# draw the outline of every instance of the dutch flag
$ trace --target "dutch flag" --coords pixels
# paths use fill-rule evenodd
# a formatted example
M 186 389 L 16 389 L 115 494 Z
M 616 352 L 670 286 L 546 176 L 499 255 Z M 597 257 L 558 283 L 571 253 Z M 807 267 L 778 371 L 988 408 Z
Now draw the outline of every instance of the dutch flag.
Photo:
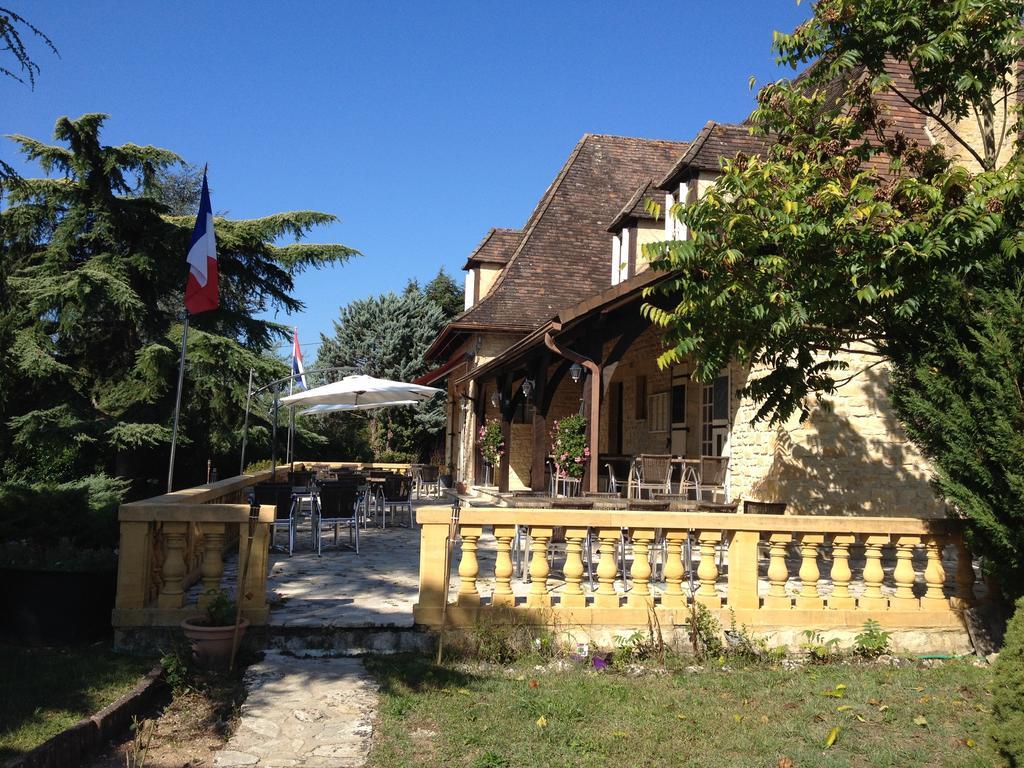
M 297 328 L 293 328 L 292 380 L 293 387 L 300 389 L 308 389 L 302 358 L 301 351 L 297 336 Z
M 187 311 L 192 315 L 215 309 L 219 306 L 218 288 L 218 271 L 214 230 L 214 222 L 205 168 L 204 170 L 200 205 L 187 258 L 189 269 L 184 301 Z

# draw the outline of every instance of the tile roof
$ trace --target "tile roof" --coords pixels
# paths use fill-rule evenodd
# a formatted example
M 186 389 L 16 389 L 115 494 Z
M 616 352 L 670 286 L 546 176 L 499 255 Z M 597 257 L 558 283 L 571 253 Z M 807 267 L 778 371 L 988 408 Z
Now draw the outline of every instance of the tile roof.
M 751 135 L 749 125 L 739 124 L 724 124 L 709 120 L 689 145 L 688 149 L 676 162 L 658 184 L 659 189 L 671 191 L 693 170 L 720 170 L 720 158 L 730 158 L 741 152 L 748 155 L 760 155 L 771 145 L 770 139 L 760 135 Z
M 619 211 L 623 202 L 644 180 L 660 175 L 686 147 L 686 143 L 591 134 L 585 133 L 523 227 L 523 236 L 511 259 L 488 295 L 475 306 L 453 319 L 448 328 L 491 326 L 528 331 L 550 318 L 560 309 L 574 304 L 608 287 L 611 247 L 606 228 Z
M 652 220 L 657 217 L 648 210 L 648 201 L 652 201 L 660 205 L 663 203 L 663 196 L 654 186 L 653 180 L 647 179 L 640 185 L 612 221 L 607 230 L 611 232 L 619 232 L 629 220 L 640 219 Z
M 522 236 L 522 230 L 499 228 L 492 228 L 474 250 L 469 255 L 463 269 L 468 269 L 477 263 L 506 264 Z

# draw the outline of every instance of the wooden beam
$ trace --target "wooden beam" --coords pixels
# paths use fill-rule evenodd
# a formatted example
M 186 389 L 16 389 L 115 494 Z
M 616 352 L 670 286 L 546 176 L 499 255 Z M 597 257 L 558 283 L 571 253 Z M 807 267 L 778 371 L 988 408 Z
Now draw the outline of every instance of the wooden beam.
M 535 405 L 533 417 L 531 475 L 530 484 L 532 491 L 545 491 L 545 478 L 546 458 L 548 451 L 547 418 L 547 407 L 550 403 L 548 392 L 557 386 L 557 381 L 562 376 L 553 376 L 554 385 L 550 386 L 547 380 L 550 363 L 550 355 L 546 349 L 539 355 L 534 368 L 534 386 L 533 397 Z M 564 369 L 568 370 L 567 364 Z

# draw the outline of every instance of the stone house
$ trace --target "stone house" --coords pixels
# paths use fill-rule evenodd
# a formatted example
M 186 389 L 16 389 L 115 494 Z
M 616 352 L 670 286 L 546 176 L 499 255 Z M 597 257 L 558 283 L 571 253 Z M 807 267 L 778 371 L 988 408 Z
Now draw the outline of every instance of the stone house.
M 775 427 L 752 423 L 754 404 L 737 394 L 753 372 L 734 362 L 712 382 L 693 382 L 688 363 L 661 370 L 655 362 L 661 347 L 658 331 L 640 316 L 644 289 L 666 277 L 648 268 L 642 247 L 649 242 L 688 237 L 683 226 L 658 212 L 698 199 L 715 180 L 723 158 L 764 151 L 765 139 L 751 136 L 747 126 L 709 122 L 689 143 L 586 135 L 577 145 L 522 230 L 492 230 L 467 260 L 467 309 L 443 330 L 426 355 L 438 367 L 421 380 L 425 383 L 447 377 L 449 398 L 449 460 L 457 478 L 470 486 L 490 483 L 499 492 L 548 488 L 550 433 L 554 420 L 580 411 L 588 418 L 592 455 L 583 488 L 603 489 L 611 471 L 622 479 L 630 458 L 640 453 L 728 457 L 724 486 L 731 499 L 784 500 L 797 513 L 929 517 L 943 515 L 942 506 L 930 489 L 930 466 L 901 429 L 888 399 L 888 371 L 867 348 L 845 352 L 852 378 L 827 400 L 810 404 L 810 418 Z M 891 128 L 924 145 L 948 138 L 892 94 L 879 98 L 891 116 Z M 478 426 L 490 420 L 500 421 L 507 450 L 499 466 L 486 478 L 475 444 Z M 906 68 L 892 65 L 897 86 L 908 87 Z M 965 120 L 964 135 L 974 136 Z

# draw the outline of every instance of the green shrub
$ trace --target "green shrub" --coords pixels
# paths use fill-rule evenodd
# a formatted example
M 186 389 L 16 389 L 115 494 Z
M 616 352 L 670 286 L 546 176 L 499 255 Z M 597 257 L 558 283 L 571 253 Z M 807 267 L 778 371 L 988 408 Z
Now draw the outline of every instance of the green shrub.
M 861 632 L 854 638 L 854 654 L 869 659 L 875 659 L 889 651 L 889 642 L 891 634 L 883 630 L 876 620 L 868 619 L 864 624 Z
M 113 549 L 118 543 L 117 508 L 128 486 L 126 481 L 97 474 L 71 483 L 42 485 L 12 484 L 0 485 L 0 544 L 18 542 L 43 550 L 55 548 L 62 543 L 81 549 Z
M 996 749 L 1010 768 L 1024 768 L 1024 597 L 1017 600 L 1015 612 L 1008 625 L 1003 646 L 994 667 L 993 707 L 990 734 Z
M 724 649 L 722 642 L 722 629 L 720 624 L 708 608 L 703 604 L 694 602 L 690 607 L 690 617 L 688 623 L 688 632 L 694 656 L 700 659 L 716 658 L 723 655 Z
M 816 663 L 827 663 L 837 660 L 841 655 L 838 646 L 839 642 L 837 638 L 826 639 L 822 633 L 816 630 L 809 629 L 802 632 L 806 640 L 800 645 L 807 653 L 810 660 Z

